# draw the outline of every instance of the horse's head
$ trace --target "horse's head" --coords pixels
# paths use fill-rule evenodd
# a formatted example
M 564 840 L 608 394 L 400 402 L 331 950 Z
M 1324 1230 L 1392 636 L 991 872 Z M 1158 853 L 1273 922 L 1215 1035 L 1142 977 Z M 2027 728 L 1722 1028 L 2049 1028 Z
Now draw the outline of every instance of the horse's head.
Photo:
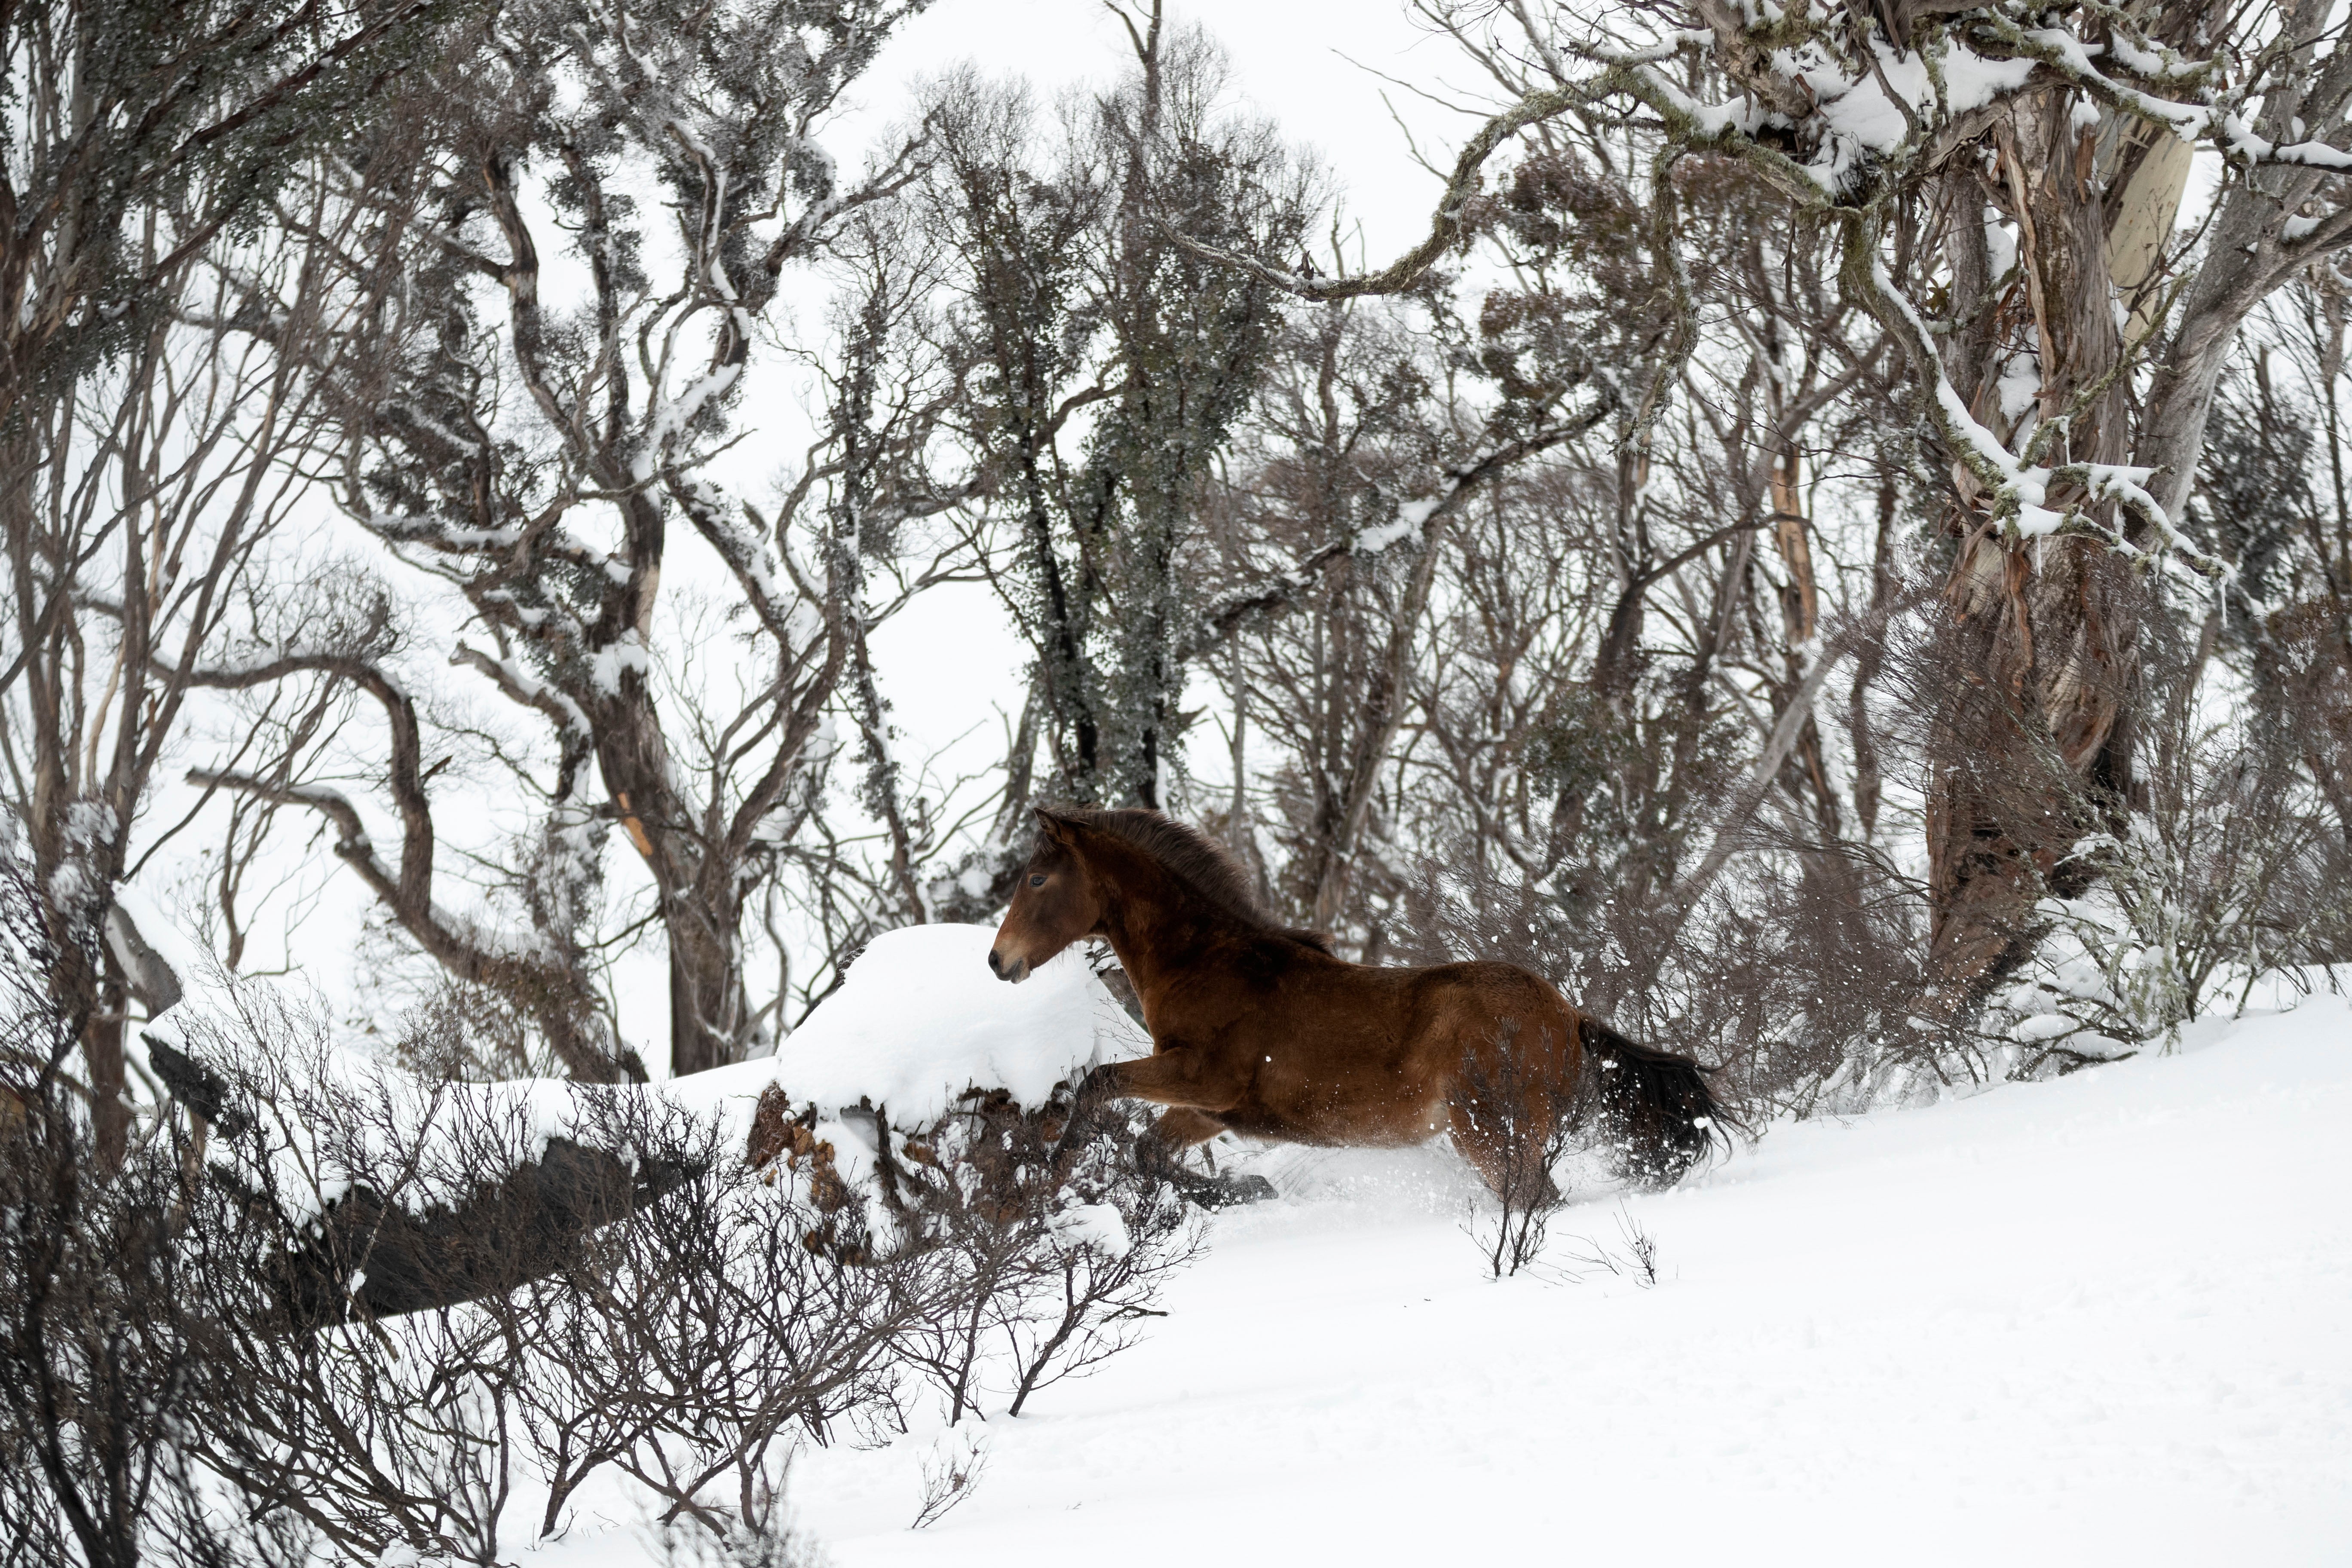
M 1095 880 L 1077 850 L 1078 825 L 1041 806 L 1036 808 L 1039 829 L 1035 847 L 989 955 L 990 967 L 1002 980 L 1016 983 L 1099 925 L 1104 912 Z

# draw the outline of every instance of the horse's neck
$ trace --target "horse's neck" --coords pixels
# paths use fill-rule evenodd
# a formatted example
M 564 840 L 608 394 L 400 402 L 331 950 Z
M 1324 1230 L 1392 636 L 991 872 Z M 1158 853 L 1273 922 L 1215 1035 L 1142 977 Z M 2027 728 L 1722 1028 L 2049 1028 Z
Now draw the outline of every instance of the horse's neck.
M 1103 931 L 1156 1027 L 1167 1010 L 1165 1001 L 1179 976 L 1195 956 L 1199 936 L 1232 921 L 1230 916 L 1210 905 L 1149 858 L 1129 853 L 1097 868 L 1106 892 Z

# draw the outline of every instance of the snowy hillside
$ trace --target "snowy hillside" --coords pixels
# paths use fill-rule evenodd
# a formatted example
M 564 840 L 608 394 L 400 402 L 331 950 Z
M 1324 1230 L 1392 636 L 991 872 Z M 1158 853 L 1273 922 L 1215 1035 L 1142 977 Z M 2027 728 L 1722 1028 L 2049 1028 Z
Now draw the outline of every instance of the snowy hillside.
M 2198 1026 L 2187 1052 L 1848 1123 L 1789 1126 L 1678 1192 L 1572 1209 L 1554 1229 L 1553 1262 L 1582 1278 L 1486 1282 L 1459 1226 L 1471 1188 L 1439 1151 L 1393 1156 L 1276 1150 L 1255 1157 L 1286 1197 L 1216 1219 L 1208 1258 L 1178 1280 L 1145 1343 L 1023 1418 L 987 1424 L 988 1467 L 970 1501 L 925 1532 L 908 1532 L 935 1435 L 805 1456 L 793 1477 L 804 1524 L 842 1568 L 905 1564 L 1550 1562 L 1904 1563 L 1936 1562 L 2344 1563 L 2352 1550 L 2352 1010 L 2323 995 L 2291 1015 Z M 572 1537 L 528 1559 L 554 1565 L 637 1561 L 635 1535 L 583 1516 Z M 1655 1288 L 1575 1261 L 1601 1249 L 1623 1258 L 1629 1226 L 1657 1244 Z

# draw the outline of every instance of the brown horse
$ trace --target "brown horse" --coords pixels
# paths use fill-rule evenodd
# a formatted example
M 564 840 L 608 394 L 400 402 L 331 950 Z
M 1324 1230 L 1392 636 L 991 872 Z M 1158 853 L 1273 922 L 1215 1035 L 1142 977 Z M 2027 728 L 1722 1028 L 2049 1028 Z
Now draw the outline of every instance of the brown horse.
M 1526 1167 L 1523 1130 L 1591 1113 L 1644 1175 L 1671 1182 L 1705 1152 L 1723 1121 L 1700 1068 L 1689 1060 L 1637 1046 L 1570 1006 L 1551 984 L 1522 968 L 1492 961 L 1382 969 L 1336 958 L 1320 934 L 1281 927 L 1256 907 L 1238 865 L 1213 841 L 1154 811 L 1040 809 L 1037 845 L 988 959 L 998 977 L 1014 983 L 1082 937 L 1107 939 L 1133 984 L 1155 1047 L 1150 1057 L 1098 1067 L 1080 1090 L 1081 1108 L 1118 1096 L 1166 1106 L 1158 1131 L 1171 1144 L 1189 1147 L 1227 1130 L 1256 1138 L 1324 1145 L 1401 1146 L 1447 1131 L 1498 1194 Z

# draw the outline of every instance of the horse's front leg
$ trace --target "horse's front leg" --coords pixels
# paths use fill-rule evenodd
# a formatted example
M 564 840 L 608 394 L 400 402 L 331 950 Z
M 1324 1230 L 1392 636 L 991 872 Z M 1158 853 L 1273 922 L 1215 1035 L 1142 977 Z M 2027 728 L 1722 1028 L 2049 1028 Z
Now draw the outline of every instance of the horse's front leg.
M 1185 1108 L 1214 1115 L 1233 1109 L 1244 1098 L 1248 1087 L 1244 1076 L 1192 1046 L 1167 1046 L 1150 1057 L 1103 1065 L 1091 1071 L 1078 1091 L 1081 1103 L 1112 1098 L 1138 1099 L 1172 1108 Z
M 1277 1195 L 1272 1183 L 1251 1172 L 1217 1173 L 1213 1163 L 1208 1173 L 1193 1169 L 1185 1163 L 1183 1155 L 1227 1130 L 1219 1119 L 1190 1107 L 1167 1108 L 1139 1146 L 1139 1162 L 1195 1204 L 1211 1209 L 1272 1199 Z
M 1055 1171 L 1064 1173 L 1076 1154 L 1102 1127 L 1108 1105 L 1114 1100 L 1139 1099 L 1170 1107 L 1171 1117 L 1180 1110 L 1199 1114 L 1203 1121 L 1211 1112 L 1228 1108 L 1239 1100 L 1239 1090 L 1202 1085 L 1199 1061 L 1181 1046 L 1140 1059 L 1103 1064 L 1093 1068 L 1080 1083 L 1074 1095 L 1072 1111 L 1055 1152 Z M 1199 1142 L 1214 1133 L 1211 1131 L 1181 1142 Z M 1223 1103 L 1210 1103 L 1202 1098 L 1203 1093 Z
M 1154 1125 L 1153 1135 L 1171 1149 L 1180 1151 L 1191 1149 L 1212 1140 L 1226 1130 L 1223 1122 L 1212 1115 L 1190 1107 L 1175 1106 L 1166 1109 Z
M 1064 1176 L 1100 1128 L 1107 1105 L 1115 1099 L 1139 1099 L 1170 1107 L 1138 1149 L 1140 1159 L 1196 1202 L 1211 1206 L 1274 1195 L 1271 1186 L 1255 1175 L 1225 1183 L 1184 1170 L 1178 1160 L 1182 1151 L 1223 1131 L 1214 1113 L 1237 1104 L 1247 1086 L 1184 1047 L 1173 1047 L 1146 1058 L 1102 1065 L 1090 1072 L 1076 1091 L 1073 1112 L 1054 1157 L 1056 1174 Z

